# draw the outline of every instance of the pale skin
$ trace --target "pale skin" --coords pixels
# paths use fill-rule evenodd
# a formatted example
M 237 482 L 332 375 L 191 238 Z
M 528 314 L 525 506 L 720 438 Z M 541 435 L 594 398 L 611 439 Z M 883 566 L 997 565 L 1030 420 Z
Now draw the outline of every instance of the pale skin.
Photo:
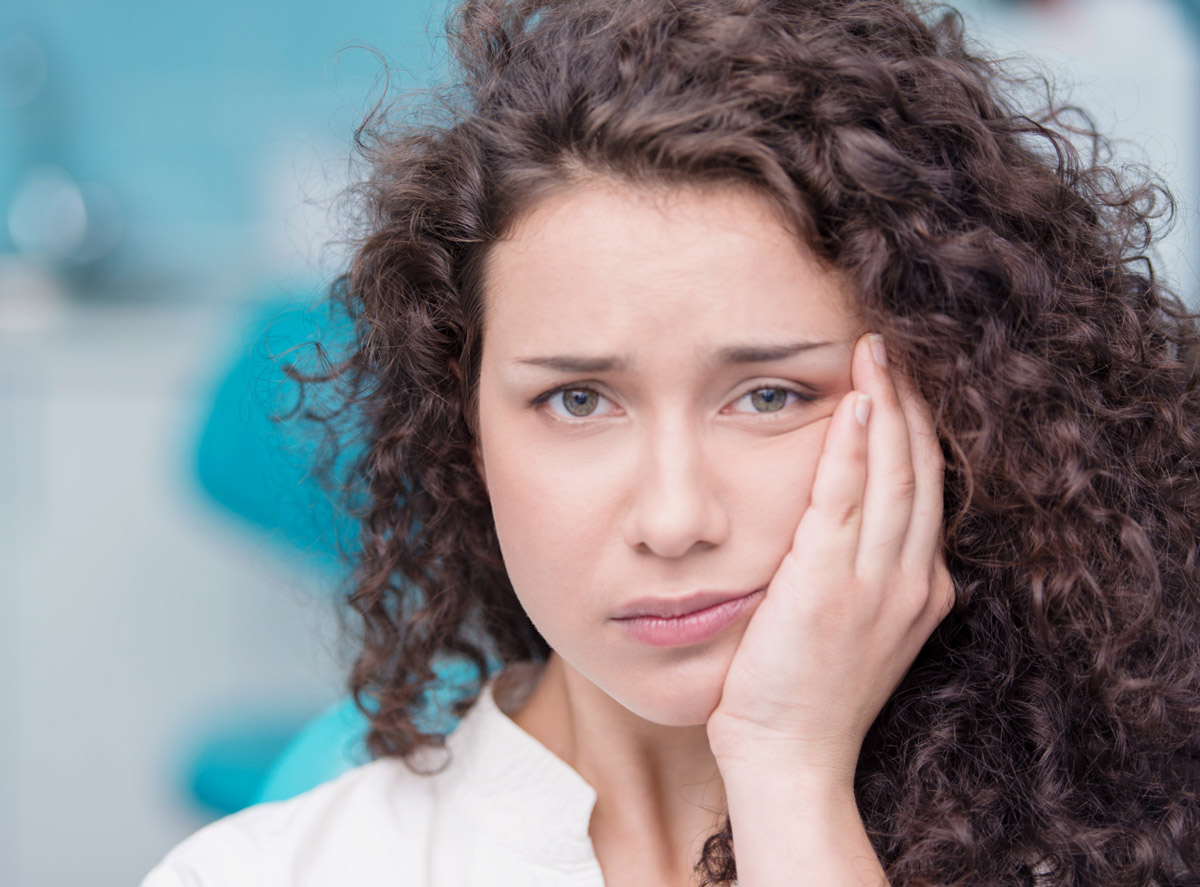
M 554 651 L 535 691 L 513 720 L 578 771 L 598 793 L 589 833 L 607 885 L 688 884 L 702 844 L 728 803 L 742 887 L 781 884 L 878 885 L 887 883 L 855 805 L 852 788 L 857 753 L 869 727 L 954 599 L 940 548 L 943 463 L 928 407 L 912 387 L 888 370 L 885 345 L 858 322 L 846 282 L 818 265 L 759 197 L 739 189 L 650 193 L 599 181 L 562 192 L 535 206 L 493 251 L 487 277 L 477 465 L 489 492 L 507 570 L 522 604 Z M 750 602 L 736 622 L 700 643 L 655 647 L 628 635 L 615 615 L 634 598 L 678 599 L 697 590 L 738 591 Z

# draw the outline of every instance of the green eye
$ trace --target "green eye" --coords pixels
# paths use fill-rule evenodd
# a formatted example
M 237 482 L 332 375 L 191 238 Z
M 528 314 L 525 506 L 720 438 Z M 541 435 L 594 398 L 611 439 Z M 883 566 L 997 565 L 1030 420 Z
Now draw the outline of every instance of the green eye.
M 585 417 L 590 415 L 595 409 L 599 399 L 599 394 L 589 389 L 567 389 L 561 392 L 561 401 L 567 412 L 576 417 Z
M 749 391 L 740 397 L 734 407 L 734 412 L 759 415 L 777 413 L 796 406 L 814 402 L 819 399 L 818 395 L 783 386 L 767 386 Z
M 749 393 L 752 404 L 758 412 L 774 412 L 783 408 L 786 404 L 789 391 L 783 388 L 761 388 Z
M 585 386 L 565 386 L 542 393 L 530 401 L 531 406 L 543 406 L 556 416 L 566 420 L 588 418 L 596 418 L 607 415 L 616 408 L 604 395 L 593 389 Z

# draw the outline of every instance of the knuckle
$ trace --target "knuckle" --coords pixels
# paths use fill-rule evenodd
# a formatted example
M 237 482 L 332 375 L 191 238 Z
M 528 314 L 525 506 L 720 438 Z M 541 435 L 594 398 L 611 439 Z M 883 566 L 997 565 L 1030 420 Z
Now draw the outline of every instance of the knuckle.
M 908 499 L 914 495 L 916 490 L 916 475 L 914 469 L 909 465 L 905 464 L 893 470 L 890 474 L 889 481 L 896 495 L 900 498 Z
M 844 526 L 857 523 L 861 512 L 861 504 L 850 500 L 843 500 L 836 502 L 830 503 L 827 509 L 828 515 L 832 522 L 840 526 Z
M 947 567 L 940 560 L 935 572 L 932 597 L 937 607 L 937 620 L 940 624 L 952 611 L 956 602 L 957 595 L 954 583 Z
M 863 503 L 855 501 L 852 497 L 838 495 L 819 498 L 813 497 L 809 510 L 814 521 L 812 529 L 818 533 L 822 532 L 824 528 L 838 528 L 857 523 L 860 518 Z
M 955 589 L 948 570 L 939 558 L 937 564 L 927 564 L 922 568 L 910 568 L 902 567 L 896 578 L 896 596 L 902 599 L 897 606 L 914 625 L 933 616 L 937 625 L 952 611 L 955 600 Z

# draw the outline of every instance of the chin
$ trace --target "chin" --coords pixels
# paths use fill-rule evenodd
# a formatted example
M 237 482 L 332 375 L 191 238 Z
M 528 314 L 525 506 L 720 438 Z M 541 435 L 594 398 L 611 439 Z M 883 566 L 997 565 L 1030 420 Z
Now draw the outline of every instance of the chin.
M 651 676 L 645 674 L 614 676 L 597 684 L 616 701 L 635 715 L 656 724 L 672 727 L 704 726 L 720 701 L 730 657 L 703 655 L 673 663 L 661 668 L 660 672 Z

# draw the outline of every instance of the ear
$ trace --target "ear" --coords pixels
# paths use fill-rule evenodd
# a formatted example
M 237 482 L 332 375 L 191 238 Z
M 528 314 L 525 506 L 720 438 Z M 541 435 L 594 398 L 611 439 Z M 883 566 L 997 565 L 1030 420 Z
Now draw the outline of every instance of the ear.
M 486 473 L 478 438 L 472 440 L 471 451 L 472 459 L 477 473 L 484 485 L 487 489 Z M 466 390 L 463 376 L 461 368 L 457 360 L 450 359 L 450 368 L 458 382 L 461 391 L 465 395 Z

